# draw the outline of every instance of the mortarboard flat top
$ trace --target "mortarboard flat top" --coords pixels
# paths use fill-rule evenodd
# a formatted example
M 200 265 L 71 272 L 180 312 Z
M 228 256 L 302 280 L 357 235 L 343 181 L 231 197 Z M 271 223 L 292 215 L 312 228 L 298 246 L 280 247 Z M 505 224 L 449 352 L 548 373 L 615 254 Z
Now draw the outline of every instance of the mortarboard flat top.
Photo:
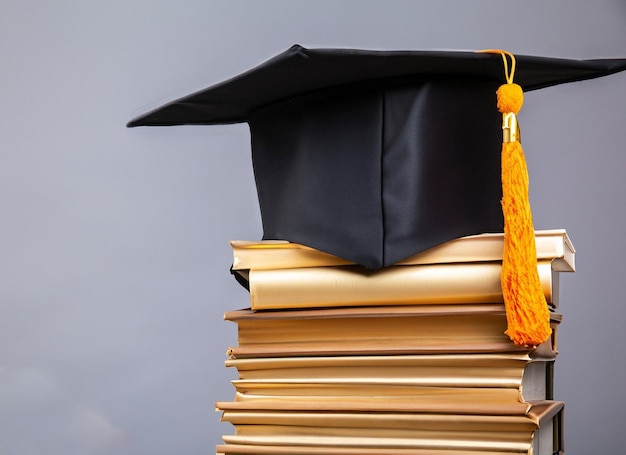
M 248 121 L 250 115 L 262 107 L 296 96 L 346 84 L 364 83 L 380 79 L 409 77 L 442 76 L 489 79 L 502 84 L 503 78 L 502 62 L 499 56 L 485 53 L 453 51 L 382 51 L 339 49 L 307 49 L 299 45 L 295 45 L 284 52 L 254 68 L 228 80 L 169 103 L 129 122 L 127 126 L 164 126 L 188 124 L 206 125 L 239 123 Z M 515 80 L 526 92 L 565 83 L 605 76 L 626 69 L 626 59 L 573 60 L 531 56 L 515 55 L 518 63 Z
M 238 76 L 175 101 L 135 119 L 128 126 L 159 126 L 189 124 L 224 124 L 249 122 L 251 130 L 252 153 L 265 239 L 280 239 L 308 245 L 376 270 L 456 237 L 503 230 L 500 175 L 501 115 L 496 109 L 495 91 L 504 81 L 502 58 L 497 55 L 471 52 L 407 51 L 375 51 L 332 49 L 309 50 L 298 45 Z M 515 82 L 527 91 L 612 74 L 626 69 L 626 59 L 570 60 L 516 55 Z

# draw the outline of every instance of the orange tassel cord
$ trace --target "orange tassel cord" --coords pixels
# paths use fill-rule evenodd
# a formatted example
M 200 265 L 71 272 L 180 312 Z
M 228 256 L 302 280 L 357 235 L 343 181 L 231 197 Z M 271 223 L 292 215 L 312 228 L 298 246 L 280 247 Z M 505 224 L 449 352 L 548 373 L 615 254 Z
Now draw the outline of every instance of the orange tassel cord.
M 534 347 L 546 341 L 551 335 L 549 310 L 538 274 L 535 235 L 528 193 L 529 188 L 527 167 L 519 136 L 516 116 L 523 105 L 523 92 L 521 87 L 513 82 L 515 64 L 514 55 L 502 51 L 483 51 L 493 53 L 499 53 L 503 58 L 507 82 L 496 91 L 498 109 L 503 115 L 502 178 L 502 206 L 504 221 L 504 244 L 501 281 L 506 311 L 508 328 L 505 332 L 516 345 Z M 507 55 L 512 59 L 511 70 L 509 73 Z

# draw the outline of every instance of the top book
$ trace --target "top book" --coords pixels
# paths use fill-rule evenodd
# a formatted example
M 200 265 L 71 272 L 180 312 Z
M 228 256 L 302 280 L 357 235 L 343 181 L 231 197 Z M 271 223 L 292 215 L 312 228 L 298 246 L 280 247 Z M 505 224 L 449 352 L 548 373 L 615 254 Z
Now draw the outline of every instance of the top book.
M 314 267 L 328 267 L 354 264 L 354 262 L 299 244 L 280 240 L 267 240 L 263 241 L 230 241 L 234 253 L 232 271 L 257 270 L 269 270 Z M 490 233 L 463 237 L 449 241 L 400 261 L 396 265 L 416 265 L 502 261 L 504 233 Z M 537 260 L 552 261 L 552 269 L 556 271 L 575 272 L 575 250 L 565 229 L 535 231 Z

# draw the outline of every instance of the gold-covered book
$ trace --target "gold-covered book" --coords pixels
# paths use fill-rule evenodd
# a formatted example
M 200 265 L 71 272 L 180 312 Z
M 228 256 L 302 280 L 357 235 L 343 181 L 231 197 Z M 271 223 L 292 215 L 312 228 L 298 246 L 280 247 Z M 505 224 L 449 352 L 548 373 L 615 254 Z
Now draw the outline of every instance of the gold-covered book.
M 248 275 L 251 306 L 253 310 L 308 308 L 348 306 L 401 305 L 474 303 L 503 303 L 503 298 L 500 279 L 501 262 L 475 262 L 467 263 L 393 266 L 374 272 L 358 266 L 316 267 L 267 270 L 249 270 Z M 539 275 L 547 302 L 552 306 L 558 306 L 558 299 L 554 299 L 552 261 L 547 260 L 538 262 Z
M 235 240 L 230 242 L 233 252 L 233 270 L 268 270 L 290 268 L 316 267 L 350 265 L 354 263 L 300 244 L 280 240 L 252 241 Z M 397 265 L 418 265 L 469 262 L 489 262 L 502 260 L 504 233 L 488 233 L 455 239 L 398 262 Z M 575 271 L 575 249 L 564 228 L 553 230 L 536 230 L 535 239 L 538 260 L 550 260 L 554 262 L 554 269 L 560 271 Z
M 412 305 L 260 311 L 245 309 L 227 312 L 223 317 L 237 325 L 238 345 L 228 348 L 228 356 L 232 358 L 303 356 L 324 356 L 382 354 L 390 355 L 407 354 L 512 352 L 527 352 L 526 348 L 515 345 L 504 333 L 506 329 L 506 316 L 503 304 L 480 304 L 452 305 Z M 557 350 L 558 332 L 561 314 L 551 313 L 552 337 L 533 351 L 533 355 L 551 358 Z
M 562 436 L 559 429 L 564 403 L 556 401 L 541 401 L 533 404 L 525 415 L 514 416 L 427 414 L 380 412 L 323 412 L 229 409 L 224 411 L 223 420 L 232 423 L 235 428 L 235 434 L 222 437 L 227 444 L 218 447 L 218 453 L 249 454 L 291 453 L 296 454 L 371 454 L 375 453 L 412 454 L 440 453 L 445 455 L 494 454 L 553 454 L 562 450 Z
M 252 310 L 264 310 L 350 306 L 490 303 L 504 302 L 500 281 L 503 239 L 503 234 L 483 234 L 453 240 L 381 270 L 373 271 L 320 251 L 297 244 L 279 241 L 263 241 L 259 242 L 233 241 L 233 272 L 245 281 L 250 292 L 250 302 Z M 539 277 L 547 303 L 554 308 L 558 308 L 558 272 L 575 270 L 574 249 L 565 230 L 537 231 L 536 239 Z

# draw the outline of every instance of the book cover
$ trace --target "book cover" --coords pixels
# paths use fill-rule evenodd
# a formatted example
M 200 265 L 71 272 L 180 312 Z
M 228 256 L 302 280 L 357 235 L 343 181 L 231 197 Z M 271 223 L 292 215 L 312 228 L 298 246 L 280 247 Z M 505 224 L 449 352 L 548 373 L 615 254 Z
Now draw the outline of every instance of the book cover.
M 228 359 L 225 366 L 237 369 L 239 379 L 233 382 L 237 390 L 250 390 L 273 386 L 302 391 L 308 387 L 323 386 L 324 391 L 334 386 L 354 389 L 365 388 L 380 389 L 379 393 L 384 393 L 389 386 L 406 386 L 417 388 L 450 387 L 473 388 L 510 388 L 518 391 L 520 401 L 543 400 L 552 398 L 549 394 L 551 379 L 549 373 L 554 357 L 547 359 L 532 358 L 528 353 L 510 353 L 506 354 L 460 354 L 438 355 L 368 356 L 260 358 L 254 359 Z
M 223 420 L 234 424 L 236 434 L 222 437 L 227 445 L 219 446 L 218 453 L 256 453 L 334 454 L 373 453 L 376 449 L 384 453 L 439 453 L 465 455 L 481 453 L 522 453 L 538 455 L 550 455 L 562 451 L 562 402 L 542 401 L 532 405 L 526 415 L 512 416 L 385 413 L 333 412 L 273 411 L 228 410 L 223 412 Z
M 452 305 L 379 306 L 267 311 L 239 310 L 226 312 L 225 319 L 236 324 L 238 329 L 238 346 L 230 347 L 227 352 L 230 358 L 358 355 L 387 354 L 518 352 L 530 352 L 531 356 L 552 358 L 557 348 L 558 325 L 562 316 L 557 313 L 551 313 L 552 338 L 533 350 L 515 345 L 504 333 L 506 329 L 506 316 L 503 304 L 480 304 Z
M 251 308 L 255 310 L 309 308 L 349 306 L 402 305 L 476 303 L 503 303 L 503 298 L 500 279 L 501 262 L 475 262 L 465 263 L 402 266 L 393 266 L 377 271 L 371 271 L 359 266 L 317 267 L 263 270 L 250 270 L 248 274 Z M 538 270 L 542 288 L 548 304 L 554 307 L 558 305 L 556 284 L 551 261 L 543 260 L 538 263 Z
M 300 244 L 277 240 L 265 241 L 230 241 L 233 251 L 233 270 L 267 270 L 289 268 L 316 267 L 350 265 L 352 262 L 314 249 Z M 397 265 L 416 265 L 467 262 L 489 262 L 502 260 L 503 242 L 504 233 L 491 233 L 464 237 L 447 242 L 398 262 Z M 575 271 L 575 250 L 565 230 L 537 230 L 535 239 L 538 260 L 549 260 L 555 262 L 554 269 L 560 271 Z

